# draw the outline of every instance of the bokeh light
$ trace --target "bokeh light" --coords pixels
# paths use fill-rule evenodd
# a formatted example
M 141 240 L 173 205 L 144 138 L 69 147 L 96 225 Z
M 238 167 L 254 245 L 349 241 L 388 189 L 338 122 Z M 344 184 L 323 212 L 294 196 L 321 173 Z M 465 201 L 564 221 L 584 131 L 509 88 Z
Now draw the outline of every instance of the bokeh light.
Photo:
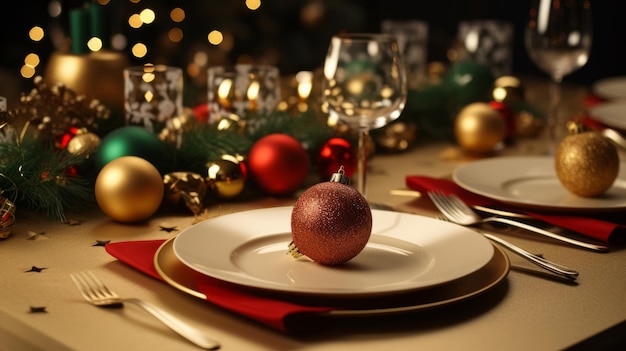
M 171 20 L 177 23 L 178 23 L 182 22 L 185 18 L 185 12 L 183 9 L 179 8 L 175 8 L 170 11 L 170 16 Z
M 128 23 L 131 28 L 140 28 L 143 24 L 143 22 L 139 14 L 134 14 L 130 16 L 128 20 Z
M 176 27 L 171 29 L 170 30 L 168 33 L 168 38 L 173 42 L 178 42 L 182 41 L 184 34 L 183 36 L 183 31 L 179 28 Z
M 40 64 L 40 56 L 35 53 L 30 53 L 25 56 L 24 60 L 24 64 L 22 67 L 20 71 L 20 75 L 25 78 L 31 78 L 35 75 L 36 71 L 36 67 Z
M 48 8 L 47 8 L 49 16 L 53 18 L 55 18 L 61 15 L 62 11 L 62 5 L 60 1 L 54 0 L 48 4 Z
M 103 44 L 101 39 L 96 37 L 92 37 L 87 43 L 87 47 L 93 52 L 99 51 L 103 48 Z
M 261 5 L 261 1 L 259 0 L 246 0 L 245 3 L 246 7 L 250 9 L 251 10 L 257 10 Z
M 148 51 L 148 49 L 146 45 L 142 43 L 138 43 L 134 45 L 133 46 L 131 50 L 131 51 L 134 56 L 138 58 L 142 58 L 146 56 Z
M 34 53 L 30 53 L 25 57 L 24 62 L 25 64 L 32 67 L 36 67 L 39 65 L 40 61 L 39 55 L 38 55 Z
M 141 20 L 144 24 L 150 24 L 154 22 L 156 18 L 155 12 L 151 9 L 145 9 L 141 11 L 139 15 Z
M 120 51 L 126 48 L 128 42 L 127 41 L 126 36 L 120 33 L 113 35 L 111 39 L 111 45 L 114 50 L 116 50 Z
M 30 39 L 34 41 L 40 41 L 42 40 L 44 36 L 44 29 L 38 26 L 35 26 L 30 29 L 29 34 L 28 34 Z
M 224 38 L 223 34 L 220 31 L 216 30 L 212 30 L 208 35 L 208 39 L 209 43 L 216 46 L 222 43 L 224 39 Z
M 23 65 L 20 71 L 21 76 L 25 78 L 32 78 L 35 74 L 35 68 L 31 66 L 27 65 Z

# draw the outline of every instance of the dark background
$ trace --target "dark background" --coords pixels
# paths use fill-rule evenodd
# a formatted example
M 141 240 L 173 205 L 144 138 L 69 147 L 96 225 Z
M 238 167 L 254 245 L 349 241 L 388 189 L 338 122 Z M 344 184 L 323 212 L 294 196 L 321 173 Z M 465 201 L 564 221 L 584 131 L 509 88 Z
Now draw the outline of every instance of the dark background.
M 379 31 L 383 19 L 419 19 L 429 22 L 429 61 L 440 61 L 447 63 L 446 52 L 456 35 L 458 21 L 469 19 L 496 19 L 510 21 L 515 25 L 513 75 L 533 75 L 547 77 L 530 62 L 523 45 L 523 31 L 528 12 L 529 0 L 431 0 L 427 1 L 383 0 L 264 0 L 259 11 L 246 10 L 242 0 L 163 1 L 142 0 L 138 5 L 125 0 L 111 0 L 109 21 L 111 32 L 123 32 L 131 41 L 141 40 L 149 44 L 152 52 L 143 61 L 184 66 L 196 49 L 215 52 L 206 41 L 206 35 L 213 28 L 231 32 L 235 39 L 233 49 L 226 54 L 226 59 L 234 62 L 244 56 L 259 61 L 266 61 L 278 65 L 282 74 L 292 74 L 300 70 L 312 70 L 321 66 L 330 36 L 339 31 Z M 0 23 L 1 42 L 0 67 L 0 95 L 11 96 L 30 87 L 31 80 L 20 78 L 19 70 L 27 53 L 36 52 L 43 60 L 37 72 L 42 72 L 46 59 L 56 48 L 48 37 L 37 44 L 28 39 L 27 32 L 34 25 L 68 31 L 67 17 L 52 19 L 47 12 L 49 1 L 37 0 L 11 1 L 11 7 L 5 6 L 3 19 Z M 589 85 L 602 78 L 626 74 L 626 0 L 590 0 L 594 19 L 594 41 L 589 61 L 584 67 L 566 77 L 565 81 Z M 163 44 L 163 35 L 171 25 L 161 18 L 151 25 L 134 32 L 129 31 L 125 22 L 130 13 L 144 7 L 157 8 L 157 14 L 166 14 L 177 4 L 185 9 L 188 16 L 182 26 L 186 39 L 175 45 Z M 65 12 L 83 3 L 78 1 L 62 1 Z M 303 13 L 309 13 L 308 19 L 303 19 Z

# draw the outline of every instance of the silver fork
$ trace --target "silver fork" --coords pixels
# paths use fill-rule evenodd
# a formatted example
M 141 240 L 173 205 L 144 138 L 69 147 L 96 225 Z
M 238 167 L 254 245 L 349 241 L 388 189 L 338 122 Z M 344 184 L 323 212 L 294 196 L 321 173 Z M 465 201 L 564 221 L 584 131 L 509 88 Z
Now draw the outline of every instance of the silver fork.
M 572 281 L 577 279 L 579 275 L 578 271 L 569 268 L 548 260 L 541 256 L 529 252 L 505 240 L 493 235 L 482 232 L 478 232 L 488 239 L 495 242 L 511 251 L 512 252 L 544 269 Z M 450 222 L 448 218 L 444 216 L 438 216 L 437 219 Z
M 115 306 L 122 306 L 124 302 L 132 303 L 144 309 L 170 328 L 180 335 L 203 349 L 214 350 L 219 349 L 220 344 L 212 339 L 201 331 L 189 325 L 170 314 L 147 302 L 134 298 L 121 298 L 104 285 L 93 273 L 88 271 L 69 275 L 86 301 L 98 307 Z
M 596 251 L 605 252 L 609 250 L 608 246 L 586 242 L 563 236 L 553 233 L 544 229 L 511 219 L 494 216 L 483 218 L 476 213 L 457 196 L 453 194 L 449 195 L 445 195 L 437 192 L 428 192 L 428 195 L 439 210 L 451 221 L 458 224 L 469 226 L 487 222 L 498 222 L 514 226 L 546 236 L 558 240 L 577 246 Z

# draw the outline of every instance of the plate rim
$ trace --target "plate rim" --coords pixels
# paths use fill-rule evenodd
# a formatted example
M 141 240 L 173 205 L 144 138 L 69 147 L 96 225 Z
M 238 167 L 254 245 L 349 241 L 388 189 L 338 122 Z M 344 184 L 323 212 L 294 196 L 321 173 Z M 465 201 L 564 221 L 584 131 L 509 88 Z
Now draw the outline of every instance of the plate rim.
M 580 212 L 591 211 L 596 213 L 605 212 L 614 212 L 626 209 L 626 199 L 618 205 L 606 207 L 555 205 L 546 204 L 525 200 L 491 194 L 468 184 L 460 178 L 459 174 L 471 167 L 478 167 L 486 163 L 509 162 L 522 159 L 546 162 L 553 160 L 553 156 L 534 155 L 532 156 L 502 156 L 478 160 L 460 166 L 455 169 L 452 174 L 452 178 L 453 182 L 462 188 L 470 192 L 495 200 L 512 205 L 532 209 L 537 209 L 545 211 L 558 212 L 568 211 L 571 212 Z M 623 177 L 626 172 L 626 162 L 620 160 L 620 169 L 617 180 L 626 181 L 626 178 L 620 178 L 620 173 Z M 551 171 L 554 171 L 552 167 Z
M 598 111 L 604 109 L 614 107 L 622 107 L 626 113 L 626 95 L 623 100 L 615 100 L 604 102 L 594 106 L 588 108 L 590 117 L 595 120 L 610 127 L 620 130 L 626 130 L 626 120 L 625 118 L 622 124 L 616 124 L 614 120 L 615 119 L 603 117 L 602 115 L 598 115 Z
M 482 294 L 494 288 L 504 281 L 510 272 L 511 268 L 511 263 L 509 258 L 502 248 L 490 242 L 494 250 L 494 254 L 487 264 L 470 274 L 460 278 L 435 286 L 419 290 L 413 293 L 420 294 L 425 294 L 435 290 L 443 290 L 444 294 L 439 293 L 428 295 L 437 297 L 436 301 L 420 301 L 413 299 L 411 304 L 388 307 L 379 307 L 348 309 L 335 309 L 318 314 L 341 317 L 346 316 L 370 316 L 389 315 L 419 311 L 460 302 Z M 181 281 L 169 274 L 162 261 L 167 260 L 169 254 L 169 260 L 177 261 L 173 264 L 178 263 L 178 268 L 184 270 L 186 274 L 200 274 L 182 263 L 173 252 L 173 243 L 176 235 L 164 241 L 158 248 L 153 257 L 153 264 L 158 275 L 170 286 L 186 294 L 205 301 L 211 302 L 206 295 Z M 470 282 L 474 283 L 481 279 L 485 281 L 476 288 L 462 288 Z M 442 296 L 446 293 L 451 296 Z M 368 299 L 368 296 L 361 299 Z
M 433 218 L 410 213 L 373 209 L 374 220 L 377 214 L 382 215 L 409 216 L 416 216 L 422 219 L 436 221 L 442 225 L 449 225 L 463 231 L 462 235 L 472 238 L 476 243 L 480 242 L 485 250 L 489 244 L 489 253 L 484 252 L 484 257 L 474 256 L 474 260 L 480 260 L 471 268 L 462 267 L 461 272 L 452 273 L 453 277 L 443 279 L 434 277 L 431 270 L 427 271 L 430 275 L 427 281 L 410 287 L 401 288 L 393 287 L 383 287 L 379 289 L 354 289 L 343 291 L 328 291 L 305 288 L 295 288 L 288 286 L 273 286 L 267 282 L 261 284 L 253 275 L 242 283 L 238 276 L 235 280 L 228 274 L 215 273 L 215 269 L 209 273 L 185 260 L 176 249 L 177 242 L 191 230 L 198 227 L 207 222 L 220 219 L 218 216 L 198 223 L 186 229 L 177 235 L 174 241 L 174 251 L 180 261 L 191 269 L 208 276 L 234 284 L 251 288 L 287 294 L 327 297 L 381 296 L 402 291 L 418 290 L 444 283 L 472 273 L 486 264 L 493 254 L 492 245 L 488 240 L 478 233 L 468 228 L 447 222 L 440 222 Z M 267 208 L 242 211 L 228 214 L 220 217 L 232 215 L 245 215 L 252 212 L 275 211 L 291 212 L 294 206 L 280 206 Z M 247 237 L 248 241 L 268 236 L 276 235 L 276 233 L 263 233 L 256 236 Z M 373 235 L 381 235 L 381 238 L 394 238 L 391 233 Z M 240 272 L 237 267 L 232 266 L 234 272 Z M 397 237 L 396 239 L 407 241 L 406 238 Z M 448 235 L 460 235 L 456 233 Z
M 626 98 L 626 95 L 619 95 L 611 93 L 607 94 L 603 91 L 606 89 L 602 86 L 609 84 L 622 83 L 626 89 L 626 76 L 622 75 L 618 76 L 607 77 L 597 81 L 592 84 L 591 91 L 596 95 L 603 98 L 612 100 L 615 99 L 621 99 Z

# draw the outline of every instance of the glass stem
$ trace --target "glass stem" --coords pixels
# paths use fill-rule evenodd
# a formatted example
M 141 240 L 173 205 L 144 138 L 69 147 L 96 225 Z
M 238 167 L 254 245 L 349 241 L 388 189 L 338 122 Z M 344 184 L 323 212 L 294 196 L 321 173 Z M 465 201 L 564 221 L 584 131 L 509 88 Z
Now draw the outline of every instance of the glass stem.
M 365 198 L 366 194 L 366 183 L 367 161 L 369 130 L 368 128 L 360 128 L 358 134 L 357 159 L 357 189 Z
M 559 111 L 561 96 L 561 86 L 562 78 L 558 77 L 554 77 L 551 81 L 549 88 L 549 98 L 550 102 L 548 120 L 548 141 L 549 153 L 552 155 L 555 151 L 564 128 L 563 124 L 560 118 Z

